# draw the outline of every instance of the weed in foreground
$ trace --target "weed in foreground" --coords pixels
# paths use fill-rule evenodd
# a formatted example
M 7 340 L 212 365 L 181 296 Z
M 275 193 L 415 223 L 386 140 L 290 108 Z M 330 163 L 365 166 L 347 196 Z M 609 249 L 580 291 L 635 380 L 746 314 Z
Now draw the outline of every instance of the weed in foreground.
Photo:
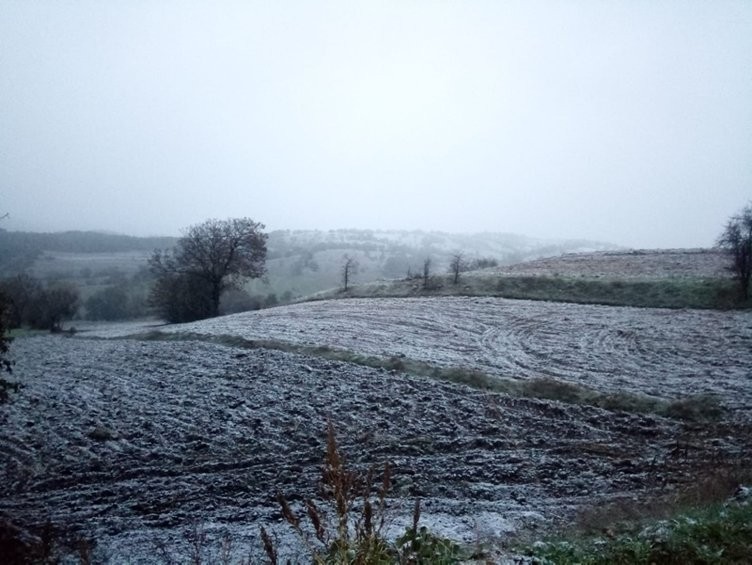
M 311 499 L 304 500 L 304 514 L 295 511 L 282 493 L 277 497 L 284 519 L 297 534 L 312 562 L 318 564 L 417 564 L 421 563 L 444 564 L 458 563 L 461 559 L 460 546 L 449 540 L 433 534 L 426 528 L 419 526 L 420 503 L 416 500 L 412 525 L 393 543 L 384 536 L 388 495 L 392 487 L 391 465 L 386 464 L 373 498 L 375 475 L 372 469 L 362 477 L 347 468 L 336 441 L 334 426 L 330 421 L 327 426 L 327 443 L 322 474 L 322 496 L 334 512 L 326 513 Z M 279 563 L 278 552 L 268 532 L 262 526 L 261 537 L 266 555 L 272 565 Z M 310 523 L 304 524 L 304 515 Z

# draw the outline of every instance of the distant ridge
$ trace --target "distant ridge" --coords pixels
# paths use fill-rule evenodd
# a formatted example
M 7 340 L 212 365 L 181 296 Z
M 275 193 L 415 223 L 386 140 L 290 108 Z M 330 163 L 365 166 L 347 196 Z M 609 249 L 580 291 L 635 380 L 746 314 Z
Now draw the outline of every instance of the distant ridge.
M 138 251 L 173 246 L 177 238 L 171 237 L 141 237 L 98 231 L 29 232 L 0 230 L 0 246 L 4 249 L 8 247 L 24 247 L 28 250 L 67 252 L 76 253 L 92 253 Z
M 426 259 L 430 259 L 432 273 L 446 273 L 453 254 L 461 253 L 466 260 L 489 259 L 501 266 L 543 257 L 558 256 L 565 253 L 603 251 L 619 249 L 616 245 L 597 241 L 540 239 L 517 234 L 484 232 L 474 234 L 411 230 L 382 230 L 339 229 L 335 230 L 275 230 L 269 232 L 267 263 L 267 272 L 264 278 L 250 282 L 246 289 L 253 294 L 298 297 L 337 287 L 340 283 L 340 271 L 344 255 L 354 258 L 358 265 L 352 281 L 357 284 L 376 280 L 404 278 L 409 273 L 418 273 Z M 28 270 L 42 276 L 66 276 L 74 279 L 82 269 L 90 268 L 96 272 L 116 266 L 128 272 L 134 272 L 145 263 L 153 250 L 173 247 L 178 237 L 140 237 L 96 231 L 72 231 L 45 233 L 0 230 L 0 268 L 5 276 Z M 107 255 L 95 259 L 94 254 Z

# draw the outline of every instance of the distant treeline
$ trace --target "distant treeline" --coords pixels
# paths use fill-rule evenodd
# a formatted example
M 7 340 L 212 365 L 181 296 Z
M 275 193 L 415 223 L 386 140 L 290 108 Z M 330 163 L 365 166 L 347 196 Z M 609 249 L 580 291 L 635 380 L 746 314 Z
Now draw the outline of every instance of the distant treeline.
M 413 230 L 342 230 L 275 230 L 268 233 L 265 276 L 248 282 L 242 289 L 246 294 L 228 293 L 220 307 L 226 313 L 269 306 L 340 287 L 344 257 L 352 260 L 351 282 L 355 285 L 385 279 L 403 279 L 423 272 L 423 266 L 428 259 L 432 274 L 449 273 L 453 258 L 461 256 L 462 270 L 509 264 L 563 253 L 608 249 L 614 246 L 597 242 L 569 240 L 550 241 L 507 233 L 462 234 Z M 43 283 L 70 282 L 80 290 L 82 310 L 78 314 L 99 319 L 111 319 L 144 315 L 147 309 L 146 300 L 152 282 L 147 263 L 148 258 L 155 249 L 170 249 L 179 238 L 167 237 L 138 237 L 91 231 L 73 231 L 54 233 L 37 233 L 0 230 L 0 280 L 24 273 L 37 278 Z
M 30 249 L 34 248 L 46 251 L 90 253 L 107 252 L 150 251 L 156 248 L 164 248 L 171 247 L 178 238 L 172 237 L 140 237 L 91 231 L 71 231 L 51 233 L 42 233 L 18 231 L 9 231 L 0 229 L 0 245 L 2 249 L 17 247 Z
M 90 231 L 72 231 L 52 233 L 43 233 L 0 230 L 0 269 L 7 273 L 21 272 L 30 267 L 43 251 L 78 253 L 112 253 L 134 251 L 151 251 L 157 248 L 167 248 L 173 246 L 177 238 L 170 237 L 139 237 Z

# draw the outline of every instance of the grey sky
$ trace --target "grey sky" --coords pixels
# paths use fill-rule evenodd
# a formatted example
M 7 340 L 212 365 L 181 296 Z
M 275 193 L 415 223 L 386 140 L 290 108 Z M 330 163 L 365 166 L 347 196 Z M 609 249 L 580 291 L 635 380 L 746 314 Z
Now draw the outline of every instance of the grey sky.
M 1 227 L 32 230 L 101 229 L 134 234 L 177 234 L 180 228 L 209 218 L 248 215 L 272 229 L 349 227 L 515 232 L 544 237 L 585 237 L 637 247 L 710 246 L 727 218 L 752 198 L 752 1 L 575 1 L 213 2 L 0 0 L 0 208 L 12 214 Z

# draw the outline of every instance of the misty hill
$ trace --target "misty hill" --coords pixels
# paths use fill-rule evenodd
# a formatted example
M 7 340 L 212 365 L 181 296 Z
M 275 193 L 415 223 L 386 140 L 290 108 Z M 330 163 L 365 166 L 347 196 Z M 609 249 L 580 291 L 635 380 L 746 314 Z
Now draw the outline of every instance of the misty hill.
M 156 248 L 163 248 L 173 246 L 177 238 L 167 237 L 139 237 L 93 231 L 72 231 L 49 233 L 0 230 L 0 269 L 4 275 L 25 271 L 33 268 L 35 262 L 46 253 L 50 256 L 57 254 L 113 254 L 134 253 L 146 256 Z
M 752 301 L 739 300 L 738 287 L 729 268 L 729 255 L 718 249 L 664 249 L 660 250 L 613 250 L 562 254 L 505 265 L 496 265 L 460 273 L 456 281 L 450 272 L 434 271 L 426 281 L 419 273 L 414 277 L 365 282 L 353 285 L 345 293 L 340 286 L 308 296 L 312 301 L 339 298 L 374 298 L 458 296 L 484 296 L 604 305 L 663 308 L 696 308 L 727 309 L 752 307 Z
M 410 272 L 420 272 L 425 259 L 430 257 L 432 273 L 446 273 L 452 254 L 459 252 L 469 261 L 482 258 L 491 259 L 503 266 L 541 257 L 557 256 L 566 253 L 614 249 L 615 245 L 583 240 L 546 240 L 505 233 L 454 234 L 440 232 L 349 230 L 277 230 L 269 233 L 268 245 L 267 274 L 263 279 L 250 282 L 247 289 L 251 294 L 266 295 L 274 293 L 281 298 L 300 297 L 340 285 L 344 255 L 354 258 L 358 266 L 352 282 L 361 283 L 383 279 L 403 278 Z M 91 284 L 92 277 L 117 274 L 132 275 L 143 269 L 152 250 L 170 248 L 178 239 L 173 237 L 142 237 L 87 231 L 51 233 L 16 232 L 0 230 L 0 271 L 4 277 L 24 270 L 44 279 L 84 279 Z
M 358 266 L 352 282 L 360 283 L 384 279 L 404 278 L 409 273 L 421 272 L 424 260 L 430 257 L 432 272 L 446 273 L 453 254 L 460 252 L 469 261 L 482 258 L 495 260 L 501 266 L 537 258 L 575 252 L 586 252 L 617 248 L 612 244 L 582 240 L 543 240 L 515 234 L 495 233 L 459 234 L 440 232 L 372 230 L 351 230 L 280 230 L 269 233 L 267 268 L 267 275 L 264 280 L 254 281 L 249 285 L 252 292 L 258 293 L 273 292 L 297 296 L 303 296 L 339 286 L 341 282 L 341 271 L 345 254 L 355 260 Z

